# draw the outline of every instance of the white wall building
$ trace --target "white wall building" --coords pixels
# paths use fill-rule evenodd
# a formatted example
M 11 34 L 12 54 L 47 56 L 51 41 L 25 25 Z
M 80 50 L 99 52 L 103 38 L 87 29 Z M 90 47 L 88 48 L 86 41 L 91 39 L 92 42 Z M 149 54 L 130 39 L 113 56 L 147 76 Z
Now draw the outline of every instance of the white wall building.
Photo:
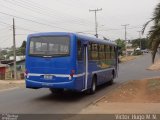
M 16 61 L 19 61 L 25 59 L 25 56 L 16 56 Z M 14 56 L 10 56 L 9 59 L 10 60 L 14 60 Z

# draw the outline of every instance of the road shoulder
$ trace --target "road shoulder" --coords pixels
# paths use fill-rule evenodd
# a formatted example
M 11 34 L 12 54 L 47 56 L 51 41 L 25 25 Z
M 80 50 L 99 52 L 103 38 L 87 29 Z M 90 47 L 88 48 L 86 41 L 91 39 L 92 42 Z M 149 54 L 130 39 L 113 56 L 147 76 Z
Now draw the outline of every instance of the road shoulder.
M 11 90 L 23 87 L 25 86 L 25 81 L 23 80 L 0 80 L 0 92 L 8 90 Z
M 108 93 L 100 99 L 81 111 L 81 114 L 106 114 L 123 113 L 127 114 L 128 113 L 138 113 L 136 114 L 145 113 L 160 113 L 160 78 L 151 78 L 149 79 L 139 80 L 135 80 L 129 81 L 120 85 L 112 91 Z

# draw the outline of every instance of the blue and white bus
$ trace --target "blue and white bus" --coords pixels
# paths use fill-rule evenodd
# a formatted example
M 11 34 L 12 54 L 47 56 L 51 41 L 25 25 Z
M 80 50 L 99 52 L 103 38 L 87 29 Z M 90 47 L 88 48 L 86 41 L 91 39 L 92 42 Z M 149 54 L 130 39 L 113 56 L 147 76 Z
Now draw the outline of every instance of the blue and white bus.
M 118 62 L 117 47 L 115 43 L 108 41 L 81 35 L 75 33 L 59 32 L 50 32 L 48 33 L 44 33 L 30 34 L 27 39 L 26 56 L 26 87 L 34 89 L 43 88 L 49 88 L 52 92 L 57 91 L 62 91 L 68 89 L 68 90 L 83 91 L 88 91 L 93 94 L 96 90 L 96 86 L 106 83 L 106 82 L 113 83 L 113 79 L 117 76 L 117 68 Z

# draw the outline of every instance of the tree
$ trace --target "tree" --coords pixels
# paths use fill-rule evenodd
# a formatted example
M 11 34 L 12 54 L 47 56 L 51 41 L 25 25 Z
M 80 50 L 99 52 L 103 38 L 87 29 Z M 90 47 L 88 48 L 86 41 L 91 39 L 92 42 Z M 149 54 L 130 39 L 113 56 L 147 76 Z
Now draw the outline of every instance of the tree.
M 157 51 L 158 48 L 160 44 L 160 2 L 156 7 L 153 14 L 153 18 L 150 19 L 152 20 L 150 20 L 144 25 L 143 32 L 144 33 L 146 26 L 151 22 L 153 22 L 153 25 L 150 29 L 149 34 L 148 32 L 149 45 L 152 52 L 152 62 L 154 63 L 155 58 Z
M 0 53 L 0 59 L 5 59 L 5 57 L 7 54 L 7 50 L 1 50 Z
M 16 50 L 16 54 L 19 55 L 25 55 L 26 44 L 26 40 L 25 42 L 24 40 L 20 48 Z
M 141 39 L 135 39 L 131 41 L 132 47 L 135 48 L 140 47 L 140 41 L 141 43 L 141 48 L 142 50 L 150 48 L 148 46 L 148 39 L 144 38 Z
M 7 50 L 3 50 L 2 49 L 1 54 L 6 55 L 7 54 Z
M 125 46 L 126 44 L 124 40 L 118 39 L 114 41 L 116 42 L 118 47 L 119 47 L 119 54 L 123 55 L 122 54 L 122 50 L 123 52 L 125 50 Z
M 22 55 L 25 55 L 26 45 L 26 41 L 23 41 L 23 42 L 20 48 L 21 50 Z
M 10 56 L 13 56 L 13 50 L 12 50 L 8 52 L 6 57 L 8 60 Z

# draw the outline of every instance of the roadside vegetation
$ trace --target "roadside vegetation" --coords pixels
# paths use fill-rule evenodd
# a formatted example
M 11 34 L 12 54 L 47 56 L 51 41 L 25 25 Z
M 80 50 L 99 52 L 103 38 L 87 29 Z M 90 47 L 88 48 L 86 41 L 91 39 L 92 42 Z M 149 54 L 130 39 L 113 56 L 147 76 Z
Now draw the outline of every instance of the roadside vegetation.
M 9 59 L 9 57 L 13 56 L 13 48 L 12 47 L 10 48 L 0 49 L 0 60 Z M 22 45 L 18 48 L 16 48 L 16 55 L 19 56 L 24 56 L 25 55 L 26 41 L 23 41 Z
M 139 56 L 120 56 L 119 58 L 121 63 L 124 63 L 135 59 Z
M 156 71 L 160 70 L 160 59 L 157 60 L 157 61 L 148 68 L 147 69 L 152 71 Z
M 131 41 L 128 41 L 127 46 L 126 43 L 124 40 L 118 39 L 114 42 L 116 42 L 119 49 L 118 53 L 119 55 L 119 62 L 123 62 L 122 63 L 132 60 L 136 59 L 139 55 L 143 55 L 143 51 L 147 52 L 146 53 L 150 52 L 148 50 L 148 40 L 144 38 L 140 39 L 135 39 Z M 140 44 L 141 41 L 141 49 L 139 48 Z M 127 57 L 126 54 L 126 48 L 127 50 Z
M 149 44 L 149 46 L 152 52 L 152 62 L 154 63 L 155 58 L 157 51 L 160 46 L 160 2 L 156 7 L 153 14 L 153 17 L 144 25 L 143 32 L 144 34 L 145 29 L 150 22 L 154 23 L 153 24 L 150 28 L 150 30 L 148 34 Z

